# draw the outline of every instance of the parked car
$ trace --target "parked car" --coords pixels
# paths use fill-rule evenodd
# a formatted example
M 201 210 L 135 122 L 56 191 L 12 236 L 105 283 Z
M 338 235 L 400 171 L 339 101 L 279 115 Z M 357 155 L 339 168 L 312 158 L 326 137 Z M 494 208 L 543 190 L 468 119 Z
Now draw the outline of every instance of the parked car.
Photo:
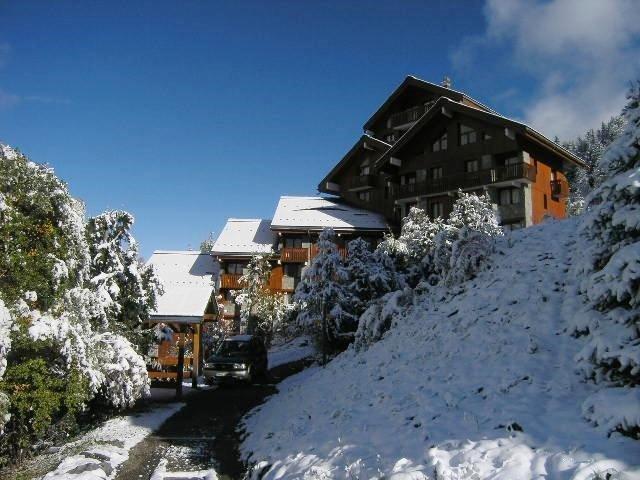
M 229 381 L 242 381 L 251 383 L 257 379 L 266 376 L 268 369 L 268 363 L 267 352 L 263 340 L 259 337 L 251 335 L 236 335 L 223 340 L 212 356 L 205 362 L 203 372 L 208 383 L 219 383 Z

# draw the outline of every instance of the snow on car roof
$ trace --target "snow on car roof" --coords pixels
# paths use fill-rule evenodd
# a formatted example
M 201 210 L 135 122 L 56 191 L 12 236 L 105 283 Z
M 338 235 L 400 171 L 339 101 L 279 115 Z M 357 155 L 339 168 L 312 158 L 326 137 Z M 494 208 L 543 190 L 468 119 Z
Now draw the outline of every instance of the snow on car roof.
M 270 229 L 270 225 L 271 221 L 267 219 L 247 219 L 229 218 L 222 231 L 213 246 L 212 251 L 213 255 L 248 255 L 260 253 L 271 253 L 275 242 L 275 235 Z
M 201 317 L 204 313 L 214 288 L 214 281 L 218 273 L 218 267 L 212 255 L 198 251 L 155 251 L 149 260 L 149 264 L 153 265 L 155 272 L 163 284 L 164 294 L 157 298 L 157 308 L 152 313 L 152 317 Z
M 357 230 L 386 231 L 389 227 L 387 223 L 381 215 L 344 204 L 333 199 L 317 196 L 312 197 L 290 196 L 282 196 L 279 201 L 271 225 L 272 230 L 302 229 L 319 230 L 326 228 L 332 228 L 336 230 L 350 231 Z

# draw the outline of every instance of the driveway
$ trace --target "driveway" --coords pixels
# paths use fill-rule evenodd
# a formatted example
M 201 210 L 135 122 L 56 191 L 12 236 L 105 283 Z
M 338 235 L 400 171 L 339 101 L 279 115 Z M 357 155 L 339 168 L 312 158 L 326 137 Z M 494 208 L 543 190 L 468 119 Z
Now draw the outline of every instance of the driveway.
M 214 469 L 222 479 L 242 479 L 245 469 L 239 455 L 239 446 L 242 435 L 236 429 L 241 418 L 253 408 L 263 402 L 265 398 L 277 392 L 275 384 L 288 376 L 300 371 L 310 362 L 303 360 L 275 367 L 271 372 L 271 381 L 266 385 L 232 385 L 200 392 L 185 398 L 186 407 L 168 419 L 157 431 L 132 449 L 128 459 L 119 469 L 116 480 L 149 479 L 161 459 L 165 458 L 168 462 L 167 467 L 168 471 L 186 471 Z

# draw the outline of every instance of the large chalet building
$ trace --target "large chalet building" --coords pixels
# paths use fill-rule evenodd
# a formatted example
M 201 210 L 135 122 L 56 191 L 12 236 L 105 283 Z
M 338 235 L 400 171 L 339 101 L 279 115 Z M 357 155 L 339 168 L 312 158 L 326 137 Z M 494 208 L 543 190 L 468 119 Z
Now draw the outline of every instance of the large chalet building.
M 584 166 L 579 158 L 525 124 L 503 117 L 493 110 L 463 93 L 413 77 L 409 75 L 364 125 L 364 134 L 318 185 L 319 192 L 338 196 L 349 204 L 381 214 L 397 228 L 401 219 L 414 205 L 423 209 L 431 216 L 446 218 L 451 211 L 457 191 L 488 193 L 498 212 L 501 223 L 505 229 L 516 229 L 539 223 L 546 216 L 564 218 L 568 185 L 565 174 L 571 166 Z

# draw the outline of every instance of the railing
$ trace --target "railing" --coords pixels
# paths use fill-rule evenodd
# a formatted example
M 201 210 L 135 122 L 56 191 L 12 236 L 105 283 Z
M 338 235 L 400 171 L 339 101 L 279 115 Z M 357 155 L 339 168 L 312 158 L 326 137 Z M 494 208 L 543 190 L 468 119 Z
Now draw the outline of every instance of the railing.
M 561 198 L 565 198 L 569 196 L 569 187 L 567 182 L 563 180 L 553 180 L 550 182 L 551 186 L 551 196 L 556 199 Z
M 308 248 L 283 248 L 281 252 L 281 262 L 294 263 L 303 263 L 315 257 L 318 253 L 318 248 L 315 244 Z M 338 253 L 345 259 L 347 255 L 347 251 L 346 247 L 338 246 Z
M 296 263 L 300 263 L 308 261 L 308 248 L 283 248 L 281 252 L 281 261 L 283 262 Z
M 402 125 L 408 124 L 417 121 L 433 104 L 433 102 L 430 102 L 425 105 L 420 105 L 401 112 L 396 113 L 390 116 L 389 121 L 389 125 L 391 128 Z
M 377 175 L 368 174 L 366 175 L 362 175 L 353 177 L 349 180 L 348 187 L 349 189 L 353 190 L 357 189 L 370 188 L 377 186 Z
M 221 283 L 220 288 L 227 289 L 238 289 L 242 288 L 239 282 L 239 280 L 242 275 L 236 274 L 221 274 Z
M 403 198 L 455 190 L 459 188 L 464 189 L 506 181 L 520 179 L 526 179 L 535 182 L 536 170 L 534 166 L 524 163 L 517 164 L 472 172 L 450 175 L 444 177 L 440 179 L 417 183 L 401 185 L 396 190 L 395 198 Z

